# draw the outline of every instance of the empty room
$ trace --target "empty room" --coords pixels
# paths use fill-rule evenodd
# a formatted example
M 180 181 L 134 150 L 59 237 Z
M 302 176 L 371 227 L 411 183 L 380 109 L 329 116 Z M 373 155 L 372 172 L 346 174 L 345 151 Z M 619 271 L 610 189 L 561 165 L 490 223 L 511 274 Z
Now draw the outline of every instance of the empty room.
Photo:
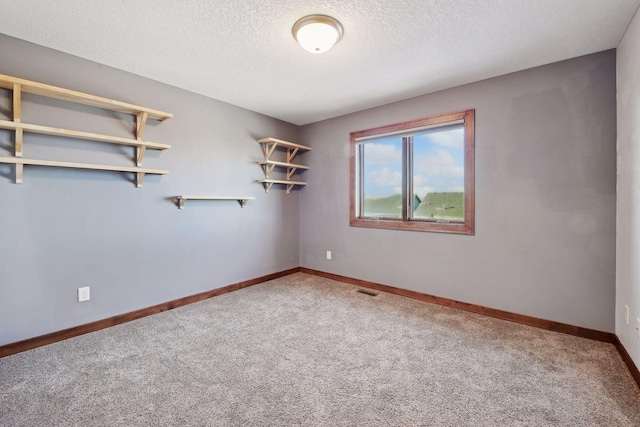
M 175 1 L 0 0 L 0 426 L 66 426 L 640 426 L 640 81 L 640 0 L 541 0 Z

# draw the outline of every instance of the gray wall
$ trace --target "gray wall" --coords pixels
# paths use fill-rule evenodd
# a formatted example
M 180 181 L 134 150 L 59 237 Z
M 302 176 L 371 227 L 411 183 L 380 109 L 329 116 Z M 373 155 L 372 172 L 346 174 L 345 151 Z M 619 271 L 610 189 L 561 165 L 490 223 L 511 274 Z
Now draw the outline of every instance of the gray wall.
M 301 141 L 314 147 L 309 157 L 308 186 L 300 195 L 301 257 L 302 266 L 509 311 L 610 332 L 614 330 L 616 179 L 616 124 L 615 51 L 607 51 L 476 83 L 301 127 Z M 349 132 L 460 110 L 476 108 L 476 235 L 468 236 L 349 227 Z M 325 250 L 333 250 L 333 261 L 325 260 Z
M 617 190 L 618 197 L 617 208 L 617 256 L 615 329 L 618 336 L 637 366 L 640 366 L 640 341 L 637 336 L 636 328 L 640 326 L 640 281 L 640 272 L 638 268 L 640 256 L 640 191 L 640 150 L 640 53 L 640 14 L 636 14 L 617 50 L 618 118 L 618 167 Z M 629 325 L 625 320 L 625 305 L 629 306 Z
M 148 151 L 143 166 L 171 171 L 164 177 L 146 176 L 142 189 L 136 189 L 128 176 L 116 173 L 25 167 L 24 185 L 13 184 L 13 166 L 0 164 L 0 345 L 5 344 L 298 266 L 299 262 L 298 191 L 288 195 L 275 187 L 268 195 L 255 180 L 263 176 L 256 162 L 263 156 L 256 138 L 270 136 L 297 141 L 299 129 L 293 125 L 179 89 L 35 45 L 0 35 L 0 72 L 171 112 L 175 117 L 162 123 L 150 121 L 143 139 L 173 145 L 165 152 Z M 133 118 L 25 94 L 22 121 L 130 137 Z M 32 158 L 132 166 L 132 148 L 33 135 L 25 137 L 24 158 Z M 188 202 L 184 211 L 178 210 L 170 198 L 179 194 L 222 195 L 256 195 L 244 210 L 235 202 Z M 12 132 L 0 131 L 0 156 L 12 156 Z M 91 285 L 91 302 L 76 303 L 76 288 Z M 10 113 L 8 91 L 0 90 L 0 117 Z

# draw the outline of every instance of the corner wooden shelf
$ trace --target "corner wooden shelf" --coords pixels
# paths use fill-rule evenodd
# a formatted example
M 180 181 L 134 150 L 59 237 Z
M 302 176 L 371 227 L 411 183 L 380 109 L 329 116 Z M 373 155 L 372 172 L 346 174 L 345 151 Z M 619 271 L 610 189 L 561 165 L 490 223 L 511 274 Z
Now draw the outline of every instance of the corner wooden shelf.
M 135 150 L 133 161 L 137 167 L 141 166 L 146 149 L 166 150 L 172 147 L 167 144 L 143 141 L 142 135 L 148 119 L 163 121 L 174 116 L 172 114 L 136 105 L 45 84 L 0 74 L 0 88 L 11 90 L 13 94 L 13 120 L 0 120 L 0 129 L 7 129 L 15 131 L 14 157 L 22 158 L 23 136 L 25 132 L 66 137 L 70 138 L 133 146 Z M 25 123 L 21 119 L 21 103 L 22 93 L 28 93 L 127 114 L 134 115 L 136 122 L 132 138 L 127 138 Z M 140 169 L 115 166 L 97 165 L 39 160 L 27 160 L 20 162 L 7 158 L 3 158 L 3 163 L 16 163 L 16 183 L 22 183 L 23 165 L 28 164 L 33 165 L 88 169 L 110 170 L 125 172 L 133 172 L 137 174 L 137 187 L 140 187 L 145 173 L 165 174 L 169 172 L 150 169 Z
M 260 139 L 258 142 L 263 145 L 263 149 L 265 156 L 265 160 L 269 160 L 270 155 L 271 155 L 277 147 L 282 147 L 287 149 L 287 163 L 291 163 L 291 162 L 299 150 L 310 151 L 311 147 L 306 146 L 270 137 Z
M 287 193 L 290 193 L 294 186 L 306 186 L 308 183 L 301 181 L 282 180 L 268 179 L 263 179 L 265 180 L 260 180 L 256 181 L 263 184 L 266 192 L 268 193 L 273 184 L 280 184 L 287 185 Z
M 20 184 L 23 180 L 23 165 L 30 165 L 43 166 L 80 169 L 84 169 L 136 173 L 136 187 L 141 187 L 143 179 L 146 174 L 164 175 L 170 172 L 162 170 L 134 167 L 130 167 L 90 164 L 43 160 L 16 158 L 12 158 L 0 157 L 0 163 L 15 164 L 15 183 Z
M 176 196 L 177 203 L 179 209 L 183 209 L 187 200 L 237 200 L 242 208 L 244 208 L 249 200 L 253 200 L 256 198 L 252 196 L 242 197 L 244 196 L 191 196 L 184 195 L 180 196 Z
M 293 163 L 294 157 L 301 151 L 310 151 L 311 147 L 306 146 L 274 138 L 269 137 L 258 140 L 262 147 L 265 158 L 265 160 L 257 162 L 262 167 L 265 178 L 264 180 L 257 180 L 264 185 L 265 191 L 268 193 L 273 184 L 282 184 L 287 185 L 287 194 L 296 186 L 305 186 L 307 182 L 301 181 L 293 181 L 292 179 L 295 173 L 298 169 L 303 170 L 308 170 L 309 166 Z M 276 167 L 286 168 L 286 180 L 270 179 L 270 176 Z M 277 148 L 282 148 L 286 149 L 286 162 L 273 160 L 270 158 Z
M 291 179 L 297 169 L 307 170 L 310 167 L 303 165 L 289 163 L 270 160 L 256 162 L 262 166 L 265 174 L 265 178 L 269 178 L 275 167 L 280 167 L 287 168 L 287 179 Z

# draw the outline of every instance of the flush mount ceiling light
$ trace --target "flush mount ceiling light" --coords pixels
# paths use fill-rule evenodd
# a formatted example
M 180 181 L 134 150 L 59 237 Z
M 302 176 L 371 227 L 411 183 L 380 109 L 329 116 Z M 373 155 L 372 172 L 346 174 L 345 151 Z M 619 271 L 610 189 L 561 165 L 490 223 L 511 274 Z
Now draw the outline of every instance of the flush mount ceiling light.
M 292 29 L 293 36 L 304 49 L 312 53 L 322 53 L 327 51 L 343 36 L 343 27 L 337 20 L 329 16 L 323 15 L 309 15 L 298 20 L 294 25 Z

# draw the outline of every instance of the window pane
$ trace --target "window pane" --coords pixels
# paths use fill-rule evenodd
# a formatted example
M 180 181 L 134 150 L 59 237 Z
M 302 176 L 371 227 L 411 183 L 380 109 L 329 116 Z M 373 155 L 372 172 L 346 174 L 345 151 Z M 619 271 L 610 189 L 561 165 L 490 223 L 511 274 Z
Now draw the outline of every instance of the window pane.
M 361 216 L 370 217 L 402 218 L 402 138 L 391 138 L 362 144 L 363 155 L 363 211 Z
M 431 130 L 413 137 L 413 166 L 413 218 L 427 220 L 464 221 L 464 129 L 461 125 Z

